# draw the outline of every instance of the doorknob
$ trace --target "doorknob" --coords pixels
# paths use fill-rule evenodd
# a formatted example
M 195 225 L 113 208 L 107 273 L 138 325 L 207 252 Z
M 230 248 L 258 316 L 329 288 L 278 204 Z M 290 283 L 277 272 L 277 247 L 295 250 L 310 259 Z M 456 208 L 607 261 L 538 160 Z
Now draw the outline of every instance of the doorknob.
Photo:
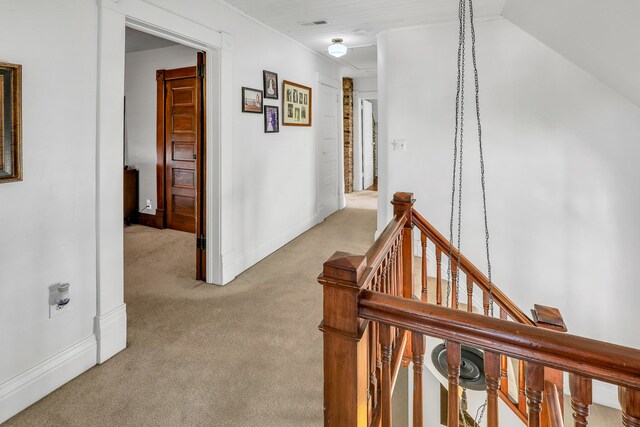
M 194 152 L 193 157 L 194 161 L 196 159 L 196 155 Z

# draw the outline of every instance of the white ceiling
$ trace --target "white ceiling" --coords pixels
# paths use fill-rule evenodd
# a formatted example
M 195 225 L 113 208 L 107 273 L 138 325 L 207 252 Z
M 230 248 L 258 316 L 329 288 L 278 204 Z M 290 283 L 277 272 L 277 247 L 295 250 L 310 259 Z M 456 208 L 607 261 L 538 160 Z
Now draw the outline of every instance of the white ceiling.
M 125 48 L 125 52 L 129 53 L 162 48 L 177 45 L 177 43 L 129 28 L 126 28 Z
M 349 53 L 338 61 L 347 66 L 347 72 L 354 76 L 376 75 L 376 47 L 376 34 L 391 29 L 454 21 L 458 18 L 458 3 L 454 0 L 226 0 L 226 2 L 256 19 L 321 53 L 325 54 L 332 38 L 343 38 L 346 45 L 350 48 Z M 474 5 L 475 17 L 479 19 L 501 15 L 505 0 L 475 0 Z M 325 19 L 328 25 L 306 26 L 300 24 Z
M 637 21 L 640 16 L 640 0 L 561 0 L 508 0 L 504 9 L 504 16 L 509 20 L 592 75 L 636 105 L 640 107 L 640 26 Z

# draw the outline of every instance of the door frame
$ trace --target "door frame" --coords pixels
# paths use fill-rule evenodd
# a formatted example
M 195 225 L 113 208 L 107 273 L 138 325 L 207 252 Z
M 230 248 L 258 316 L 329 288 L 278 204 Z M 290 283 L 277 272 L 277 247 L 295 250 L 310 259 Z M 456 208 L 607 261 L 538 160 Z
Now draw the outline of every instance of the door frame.
M 126 347 L 126 307 L 124 303 L 124 260 L 122 222 L 123 191 L 122 154 L 125 40 L 125 29 L 129 27 L 206 52 L 208 64 L 206 71 L 206 125 L 209 131 L 206 135 L 207 158 L 205 170 L 207 194 L 206 219 L 207 225 L 207 249 L 206 266 L 208 283 L 224 284 L 233 279 L 234 271 L 223 266 L 223 252 L 226 259 L 232 252 L 231 236 L 232 224 L 232 122 L 233 100 L 232 91 L 233 37 L 217 31 L 142 0 L 99 0 L 98 38 L 96 178 L 96 312 L 94 332 L 98 343 L 97 363 L 102 363 Z
M 362 179 L 361 167 L 363 145 L 361 117 L 361 100 L 378 100 L 378 93 L 374 91 L 358 91 L 354 90 L 353 97 L 354 112 L 353 115 L 354 149 L 354 174 L 353 178 L 354 186 L 354 192 L 365 190 L 362 187 L 363 180 Z M 376 145 L 376 150 L 378 149 L 378 145 Z

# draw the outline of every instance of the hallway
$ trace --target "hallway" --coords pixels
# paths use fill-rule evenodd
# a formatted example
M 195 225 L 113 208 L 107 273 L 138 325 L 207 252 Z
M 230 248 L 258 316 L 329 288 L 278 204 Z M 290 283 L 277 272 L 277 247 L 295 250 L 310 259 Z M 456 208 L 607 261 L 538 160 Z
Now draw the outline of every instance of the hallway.
M 315 281 L 323 262 L 336 250 L 364 253 L 373 241 L 376 217 L 376 192 L 365 191 L 346 196 L 348 206 L 246 271 L 225 287 L 206 285 L 189 278 L 194 270 L 193 235 L 174 231 L 132 226 L 125 229 L 125 298 L 128 316 L 128 345 L 126 350 L 70 382 L 8 421 L 7 426 L 63 425 L 68 426 L 158 425 L 273 426 L 322 425 L 322 335 L 317 329 L 322 316 L 322 287 Z M 180 249 L 168 255 L 163 249 L 169 246 Z

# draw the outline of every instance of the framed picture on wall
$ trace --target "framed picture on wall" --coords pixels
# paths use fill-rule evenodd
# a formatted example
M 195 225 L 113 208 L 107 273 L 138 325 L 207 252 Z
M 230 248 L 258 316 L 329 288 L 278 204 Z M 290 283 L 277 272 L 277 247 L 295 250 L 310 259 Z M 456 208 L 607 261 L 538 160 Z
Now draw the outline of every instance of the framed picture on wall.
M 278 74 L 267 70 L 263 70 L 264 92 L 264 97 L 270 99 L 278 99 Z
M 312 108 L 312 88 L 287 81 L 283 79 L 283 117 L 282 122 L 283 126 L 311 126 Z
M 0 62 L 0 183 L 22 181 L 22 69 L 21 65 Z
M 264 107 L 265 133 L 275 133 L 279 132 L 279 107 L 277 106 L 265 105 Z
M 263 92 L 260 90 L 244 87 L 242 87 L 242 112 L 255 113 L 261 114 L 263 111 Z

